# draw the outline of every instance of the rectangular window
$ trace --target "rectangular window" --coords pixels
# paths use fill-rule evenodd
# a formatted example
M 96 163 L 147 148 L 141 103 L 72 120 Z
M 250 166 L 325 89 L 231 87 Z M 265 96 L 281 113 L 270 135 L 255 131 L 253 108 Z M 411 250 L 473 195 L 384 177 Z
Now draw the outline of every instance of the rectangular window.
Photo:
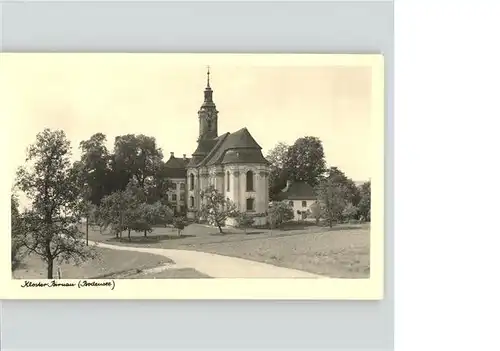
M 177 201 L 177 195 L 176 194 L 172 194 L 172 201 L 175 201 L 173 202 Z
M 181 190 L 185 190 L 185 183 L 180 183 L 180 188 Z
M 306 201 L 302 201 L 302 206 L 303 208 L 307 207 L 307 202 Z
M 183 202 L 185 201 L 185 195 L 186 194 L 182 193 L 180 195 L 180 201 Z
M 248 211 L 254 211 L 254 199 L 252 198 L 248 198 L 246 201 L 247 212 Z

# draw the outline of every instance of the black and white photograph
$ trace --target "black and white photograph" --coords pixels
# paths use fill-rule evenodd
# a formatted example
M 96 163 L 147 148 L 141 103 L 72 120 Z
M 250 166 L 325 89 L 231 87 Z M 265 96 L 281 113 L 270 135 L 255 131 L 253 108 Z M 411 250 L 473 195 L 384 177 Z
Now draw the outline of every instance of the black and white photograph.
M 10 279 L 18 285 L 31 281 L 102 280 L 123 280 L 201 280 L 221 278 L 370 280 L 375 272 L 381 281 L 383 277 L 383 85 L 376 80 L 383 75 L 382 64 L 374 65 L 356 58 L 371 55 L 337 55 L 343 58 L 311 64 L 296 55 L 273 55 L 268 61 L 228 55 L 170 54 L 25 54 L 2 54 L 1 112 L 14 126 L 10 136 L 11 158 L 8 168 L 11 191 L 10 246 Z M 377 54 L 373 62 L 384 62 Z

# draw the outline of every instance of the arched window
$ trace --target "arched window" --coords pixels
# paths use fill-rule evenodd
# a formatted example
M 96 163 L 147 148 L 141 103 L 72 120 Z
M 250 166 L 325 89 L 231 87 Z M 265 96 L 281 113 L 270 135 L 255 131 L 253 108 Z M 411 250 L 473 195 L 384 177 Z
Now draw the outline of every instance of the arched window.
M 190 190 L 194 190 L 194 176 L 192 173 L 190 176 Z
M 192 195 L 190 198 L 190 206 L 191 208 L 194 207 L 194 198 Z
M 289 201 L 288 204 L 290 207 L 294 207 L 294 205 L 293 201 Z
M 228 170 L 227 175 L 227 191 L 230 191 L 230 174 Z
M 307 201 L 302 201 L 302 206 L 303 208 L 307 207 Z
M 253 177 L 253 173 L 252 171 L 248 171 L 246 174 L 246 191 L 254 191 Z

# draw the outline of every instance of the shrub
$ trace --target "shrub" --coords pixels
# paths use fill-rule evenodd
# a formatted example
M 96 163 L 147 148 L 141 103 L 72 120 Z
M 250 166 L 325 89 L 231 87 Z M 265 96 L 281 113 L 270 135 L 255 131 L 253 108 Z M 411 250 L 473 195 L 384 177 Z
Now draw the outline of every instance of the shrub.
M 207 219 L 208 223 L 218 227 L 220 233 L 222 234 L 223 232 L 222 228 L 225 224 L 227 218 L 233 216 L 236 212 L 236 205 L 224 197 L 224 195 L 217 191 L 217 190 L 214 186 L 210 186 L 200 193 L 202 199 L 204 200 L 201 211 L 203 217 Z
M 321 207 L 319 203 L 319 202 L 315 201 L 310 207 L 311 211 L 310 213 L 313 218 L 315 218 L 316 224 L 319 224 L 321 217 Z
M 246 233 L 247 229 L 248 228 L 252 227 L 254 223 L 254 217 L 249 215 L 245 212 L 240 212 L 236 217 L 237 226 L 240 228 L 243 228 L 245 233 Z
M 342 216 L 345 217 L 343 218 L 349 222 L 357 218 L 359 212 L 358 208 L 351 203 L 348 203 L 342 212 Z
M 275 228 L 286 222 L 291 220 L 294 218 L 294 214 L 293 210 L 291 206 L 284 202 L 273 202 L 269 205 L 268 214 L 268 223 L 271 228 Z
M 175 217 L 173 220 L 173 226 L 177 229 L 179 237 L 181 235 L 182 231 L 188 224 L 187 218 L 186 218 L 182 216 L 178 216 L 180 217 Z

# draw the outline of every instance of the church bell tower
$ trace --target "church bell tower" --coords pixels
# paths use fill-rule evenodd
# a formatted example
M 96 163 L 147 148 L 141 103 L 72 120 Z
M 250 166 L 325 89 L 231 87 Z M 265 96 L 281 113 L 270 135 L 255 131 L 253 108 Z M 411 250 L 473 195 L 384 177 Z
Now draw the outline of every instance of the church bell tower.
M 208 66 L 207 71 L 207 85 L 204 91 L 204 101 L 198 113 L 199 121 L 199 136 L 198 141 L 206 139 L 215 139 L 218 135 L 217 126 L 218 128 L 218 112 L 215 105 L 213 101 L 213 91 L 210 86 L 210 70 Z

